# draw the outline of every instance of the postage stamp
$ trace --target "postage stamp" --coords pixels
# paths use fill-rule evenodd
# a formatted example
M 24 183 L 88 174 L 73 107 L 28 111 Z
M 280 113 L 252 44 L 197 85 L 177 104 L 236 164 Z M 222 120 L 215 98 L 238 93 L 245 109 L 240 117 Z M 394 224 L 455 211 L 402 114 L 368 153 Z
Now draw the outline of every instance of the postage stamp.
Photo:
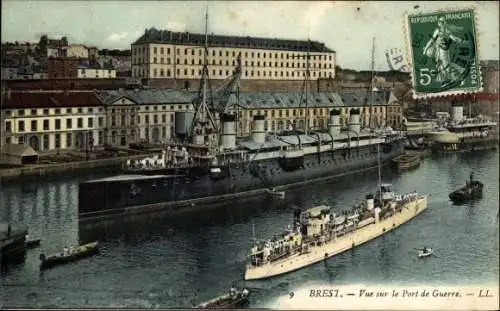
M 475 15 L 473 9 L 438 12 L 407 15 L 406 22 L 409 62 L 413 85 L 415 98 L 422 98 L 479 92 L 482 88 L 481 73 L 479 64 L 476 35 Z

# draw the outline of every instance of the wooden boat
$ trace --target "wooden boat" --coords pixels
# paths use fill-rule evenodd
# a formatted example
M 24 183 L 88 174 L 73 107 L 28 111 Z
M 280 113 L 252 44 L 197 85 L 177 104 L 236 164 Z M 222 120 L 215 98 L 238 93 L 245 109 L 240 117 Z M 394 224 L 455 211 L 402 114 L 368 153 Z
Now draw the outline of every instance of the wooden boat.
M 419 258 L 427 257 L 432 255 L 433 253 L 433 249 L 431 248 L 422 248 L 424 249 L 420 249 L 418 254 Z
M 484 186 L 481 182 L 473 179 L 473 173 L 470 174 L 470 179 L 466 182 L 466 186 L 454 191 L 448 195 L 453 202 L 458 203 L 464 202 L 476 199 L 481 198 Z
M 401 170 L 415 168 L 419 166 L 420 164 L 421 158 L 419 154 L 417 153 L 406 153 L 392 159 L 392 163 L 399 169 Z
M 285 191 L 278 191 L 274 188 L 269 188 L 271 189 L 266 189 L 266 192 L 271 195 L 279 198 L 285 198 Z
M 248 301 L 249 291 L 246 289 L 239 291 L 231 287 L 230 293 L 218 297 L 198 305 L 196 308 L 207 309 L 227 309 L 238 308 L 244 306 Z
M 40 269 L 42 270 L 50 268 L 54 266 L 71 262 L 87 257 L 97 254 L 99 251 L 99 244 L 97 241 L 91 243 L 85 244 L 72 249 L 71 248 L 65 251 L 47 256 L 46 257 L 44 253 L 40 254 L 40 261 L 41 259 Z

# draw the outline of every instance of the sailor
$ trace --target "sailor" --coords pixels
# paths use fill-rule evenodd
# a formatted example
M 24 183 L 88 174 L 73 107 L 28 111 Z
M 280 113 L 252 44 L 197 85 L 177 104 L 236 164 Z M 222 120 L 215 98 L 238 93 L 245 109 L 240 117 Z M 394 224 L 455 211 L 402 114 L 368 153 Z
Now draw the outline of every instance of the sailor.
M 68 248 L 66 247 L 64 247 L 63 252 L 64 255 L 67 255 L 68 253 Z
M 248 296 L 249 292 L 246 288 L 245 289 L 244 288 L 242 292 L 243 296 L 246 296 L 244 297 Z
M 236 293 L 236 289 L 233 287 L 231 287 L 230 292 L 230 296 L 233 297 L 234 297 Z

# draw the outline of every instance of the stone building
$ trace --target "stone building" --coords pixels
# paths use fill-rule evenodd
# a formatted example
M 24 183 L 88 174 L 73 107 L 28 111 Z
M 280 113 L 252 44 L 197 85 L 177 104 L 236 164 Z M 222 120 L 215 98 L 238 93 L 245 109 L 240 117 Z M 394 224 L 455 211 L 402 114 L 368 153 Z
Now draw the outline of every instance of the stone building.
M 328 48 L 322 43 L 314 41 L 307 41 L 261 38 L 216 35 L 210 34 L 208 38 L 209 52 L 209 73 L 212 79 L 224 79 L 230 76 L 236 64 L 237 56 L 241 55 L 243 69 L 242 80 L 303 80 L 305 75 L 306 61 L 305 56 L 309 50 L 310 54 L 311 79 L 335 77 L 335 51 Z M 203 64 L 205 35 L 186 32 L 175 32 L 151 28 L 145 30 L 144 34 L 131 45 L 132 57 L 132 77 L 144 79 L 183 79 L 187 80 L 200 78 Z

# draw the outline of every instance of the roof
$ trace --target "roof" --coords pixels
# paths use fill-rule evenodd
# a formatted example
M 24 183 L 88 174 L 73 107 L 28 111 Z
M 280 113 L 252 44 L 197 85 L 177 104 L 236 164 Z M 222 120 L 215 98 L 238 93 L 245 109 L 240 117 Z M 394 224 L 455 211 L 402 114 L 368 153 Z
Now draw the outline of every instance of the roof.
M 306 107 L 306 98 L 303 92 L 241 92 L 239 96 L 239 103 L 236 96 L 231 96 L 228 101 L 229 106 L 238 104 L 243 107 L 256 109 L 275 108 Z M 343 106 L 342 100 L 338 94 L 334 93 L 315 93 L 307 95 L 307 99 L 308 107 L 314 108 L 315 107 L 338 106 Z
M 365 91 L 352 91 L 335 93 L 331 92 L 321 92 L 308 94 L 307 99 L 308 107 L 312 108 L 319 107 L 351 107 L 369 105 L 370 103 L 375 106 L 382 105 L 386 105 L 390 102 L 391 96 L 391 92 L 386 89 L 381 91 L 373 92 L 373 102 L 371 103 L 372 94 Z M 231 95 L 228 101 L 228 106 L 232 106 L 238 104 L 242 107 L 252 109 L 281 108 L 294 108 L 305 107 L 306 103 L 306 95 L 302 92 L 241 92 L 239 96 L 239 102 L 235 95 Z
M 30 109 L 35 108 L 72 107 L 102 106 L 102 104 L 93 92 L 47 92 L 13 93 L 10 94 L 10 99 L 5 100 L 4 107 L 7 109 L 26 108 Z
M 308 51 L 313 52 L 334 53 L 336 52 L 326 47 L 324 43 L 315 41 L 299 40 L 277 39 L 267 38 L 219 35 L 210 34 L 208 37 L 208 47 L 230 47 L 272 50 L 278 50 L 304 52 Z M 187 32 L 174 32 L 167 30 L 158 30 L 154 28 L 145 29 L 145 33 L 135 41 L 132 45 L 152 43 L 195 45 L 199 46 L 205 43 L 205 34 L 195 34 Z
M 103 104 L 112 104 L 121 98 L 126 98 L 138 104 L 180 104 L 191 103 L 192 97 L 190 94 L 184 91 L 175 90 L 143 89 L 138 90 L 119 90 L 99 91 L 95 93 L 97 97 Z
M 24 144 L 5 144 L 3 150 L 3 154 L 9 155 L 13 155 L 21 157 L 30 156 L 38 156 L 38 154 L 31 146 Z
M 373 105 L 377 106 L 378 105 L 387 105 L 391 96 L 391 92 L 388 90 L 379 90 L 371 92 L 365 89 L 356 89 L 358 90 L 342 91 L 339 93 L 343 102 L 345 106 L 354 106 Z

